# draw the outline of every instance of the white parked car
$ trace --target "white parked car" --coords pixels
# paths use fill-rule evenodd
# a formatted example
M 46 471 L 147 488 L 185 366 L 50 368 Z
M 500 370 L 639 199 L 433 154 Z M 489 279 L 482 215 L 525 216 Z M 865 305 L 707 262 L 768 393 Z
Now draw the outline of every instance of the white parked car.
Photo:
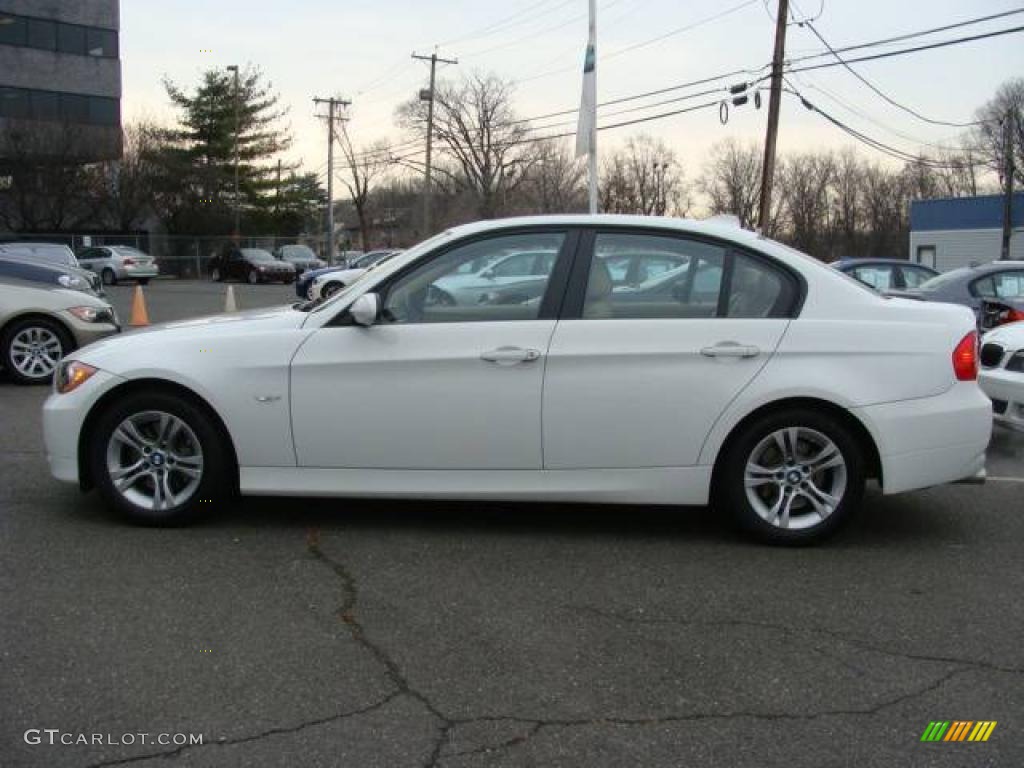
M 312 301 L 330 298 L 333 294 L 349 286 L 364 274 L 368 270 L 356 268 L 352 269 L 344 269 L 332 271 L 318 276 L 312 280 L 307 290 L 307 298 Z
M 1024 322 L 1016 322 L 999 327 L 984 336 L 981 348 L 981 368 L 979 379 L 980 386 L 991 399 L 994 418 L 996 422 L 1015 429 L 1024 430 Z
M 174 524 L 208 510 L 237 490 L 241 494 L 636 503 L 683 505 L 715 504 L 765 540 L 810 541 L 832 532 L 860 506 L 866 479 L 876 477 L 887 495 L 977 476 L 982 471 L 991 430 L 991 405 L 977 384 L 977 341 L 973 315 L 966 307 L 886 298 L 814 259 L 735 227 L 674 219 L 574 215 L 488 221 L 451 229 L 405 252 L 326 302 L 173 323 L 92 345 L 63 360 L 55 392 L 44 405 L 45 443 L 54 476 L 100 492 L 109 505 L 139 522 Z M 512 252 L 553 254 L 540 299 L 450 306 L 429 300 L 433 287 L 471 262 Z M 618 254 L 644 251 L 677 253 L 688 265 L 672 290 L 621 301 L 606 263 Z M 325 402 L 359 402 L 359 408 L 323 408 Z
M 152 256 L 132 247 L 112 245 L 86 248 L 78 256 L 79 263 L 85 268 L 100 275 L 104 285 L 111 286 L 120 281 L 131 280 L 143 285 L 148 284 L 149 280 L 159 275 L 158 264 Z

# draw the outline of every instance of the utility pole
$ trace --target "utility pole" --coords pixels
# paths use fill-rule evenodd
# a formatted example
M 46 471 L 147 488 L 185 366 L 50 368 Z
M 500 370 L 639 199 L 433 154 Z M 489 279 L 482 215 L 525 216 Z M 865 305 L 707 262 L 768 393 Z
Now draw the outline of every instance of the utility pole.
M 328 125 L 328 158 L 327 181 L 327 193 L 328 197 L 326 215 L 327 257 L 328 263 L 333 266 L 335 261 L 336 249 L 333 205 L 334 201 L 333 191 L 334 175 L 334 152 L 335 122 L 341 117 L 336 113 L 339 106 L 349 106 L 352 102 L 332 97 L 325 99 L 314 97 L 314 104 L 328 103 L 329 112 L 326 117 Z
M 759 231 L 764 234 L 770 222 L 772 185 L 776 155 L 776 145 L 781 98 L 782 79 L 785 54 L 785 42 L 788 14 L 788 0 L 779 0 L 777 13 L 774 51 L 772 65 L 768 120 L 763 162 L 758 227 Z
M 1015 167 L 1013 138 L 1014 134 L 1015 109 L 1011 105 L 1003 122 L 1004 138 L 1004 202 L 1002 236 L 1000 260 L 1009 260 L 1012 231 L 1014 182 Z
M 226 70 L 233 72 L 234 78 L 234 165 L 234 190 L 233 194 L 234 204 L 234 228 L 233 237 L 237 245 L 241 246 L 240 219 L 239 178 L 239 150 L 240 116 L 239 67 L 235 65 L 229 65 Z
M 429 56 L 413 53 L 412 58 L 430 62 L 430 71 L 429 90 L 420 90 L 420 100 L 428 102 L 425 167 L 425 175 L 423 197 L 423 219 L 424 237 L 431 235 L 431 203 L 432 181 L 432 145 L 436 68 L 438 62 L 455 65 L 459 62 L 455 59 L 449 59 L 439 58 L 436 51 Z

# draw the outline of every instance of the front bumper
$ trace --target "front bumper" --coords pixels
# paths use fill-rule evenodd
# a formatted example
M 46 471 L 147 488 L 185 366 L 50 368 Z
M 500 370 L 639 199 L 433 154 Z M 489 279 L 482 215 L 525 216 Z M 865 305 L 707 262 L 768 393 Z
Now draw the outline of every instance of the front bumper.
M 78 452 L 80 433 L 86 417 L 95 402 L 105 393 L 123 381 L 120 376 L 99 370 L 86 382 L 73 392 L 66 394 L 52 393 L 45 402 L 43 408 L 43 434 L 47 460 L 52 474 L 56 479 L 70 483 L 79 483 L 79 459 Z
M 120 333 L 121 329 L 118 323 L 88 323 L 80 320 L 69 312 L 63 311 L 59 313 L 62 320 L 71 332 L 74 338 L 76 348 L 80 348 L 109 336 Z M 115 322 L 118 319 L 115 313 Z
M 985 454 L 991 435 L 992 423 L 991 402 L 974 382 L 960 382 L 938 396 L 856 408 L 852 411 L 866 424 L 876 441 L 882 466 L 882 487 L 885 494 L 898 493 L 957 481 L 977 475 L 985 466 Z
M 979 375 L 979 384 L 985 393 L 993 402 L 993 417 L 996 422 L 1014 429 L 1024 431 L 1024 374 L 1003 369 L 985 369 Z

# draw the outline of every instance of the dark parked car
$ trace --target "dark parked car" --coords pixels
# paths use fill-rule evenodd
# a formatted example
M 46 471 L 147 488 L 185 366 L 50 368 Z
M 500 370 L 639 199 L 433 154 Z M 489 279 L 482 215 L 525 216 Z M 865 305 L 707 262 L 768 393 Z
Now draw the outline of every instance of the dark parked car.
M 291 263 L 274 258 L 270 252 L 262 249 L 229 247 L 213 258 L 210 264 L 210 274 L 212 279 L 217 282 L 232 279 L 244 280 L 252 284 L 264 282 L 277 282 L 290 283 L 296 279 L 296 269 Z
M 275 258 L 293 264 L 298 276 L 310 270 L 320 269 L 327 266 L 327 262 L 320 259 L 310 247 L 302 244 L 292 244 L 279 247 L 274 254 Z
M 44 287 L 65 288 L 79 291 L 93 295 L 97 295 L 87 278 L 82 275 L 81 271 L 70 267 L 24 259 L 0 254 L 0 279 L 9 280 L 18 280 L 41 284 L 35 287 Z
M 927 301 L 935 301 L 959 304 L 970 307 L 975 313 L 980 328 L 989 328 L 1004 322 L 1013 322 L 1017 312 L 1024 313 L 1024 261 L 997 261 L 991 263 L 960 268 L 941 274 L 910 290 L 886 292 L 890 295 Z
M 851 258 L 841 260 L 832 264 L 838 270 L 879 291 L 915 289 L 928 280 L 938 275 L 938 271 L 926 266 L 900 259 L 874 258 Z

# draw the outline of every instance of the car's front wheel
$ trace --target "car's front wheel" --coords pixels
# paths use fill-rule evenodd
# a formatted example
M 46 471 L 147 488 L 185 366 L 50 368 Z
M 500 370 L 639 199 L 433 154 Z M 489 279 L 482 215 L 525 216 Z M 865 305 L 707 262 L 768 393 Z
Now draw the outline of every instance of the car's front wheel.
M 335 281 L 326 284 L 321 291 L 321 298 L 325 300 L 332 296 L 344 287 L 343 283 Z
M 230 466 L 222 439 L 207 415 L 186 399 L 170 393 L 137 393 L 118 401 L 101 415 L 92 434 L 90 461 L 96 485 L 110 506 L 133 522 L 149 525 L 173 525 L 188 522 L 227 498 L 226 477 Z
M 73 348 L 69 335 L 57 322 L 41 317 L 30 317 L 13 323 L 5 330 L 0 341 L 3 357 L 3 365 L 15 382 L 22 384 L 44 384 L 50 381 L 61 358 Z
M 223 282 L 223 276 L 221 271 L 219 267 L 213 267 L 211 271 L 211 280 L 215 282 Z
M 249 283 L 254 285 L 260 283 L 260 277 L 258 272 L 254 269 L 250 269 L 247 274 L 247 279 Z
M 766 415 L 752 422 L 731 442 L 719 474 L 719 493 L 743 528 L 760 539 L 774 543 L 810 543 L 834 533 L 860 506 L 865 485 L 865 461 L 861 445 L 845 424 L 827 413 L 810 410 L 790 410 Z

